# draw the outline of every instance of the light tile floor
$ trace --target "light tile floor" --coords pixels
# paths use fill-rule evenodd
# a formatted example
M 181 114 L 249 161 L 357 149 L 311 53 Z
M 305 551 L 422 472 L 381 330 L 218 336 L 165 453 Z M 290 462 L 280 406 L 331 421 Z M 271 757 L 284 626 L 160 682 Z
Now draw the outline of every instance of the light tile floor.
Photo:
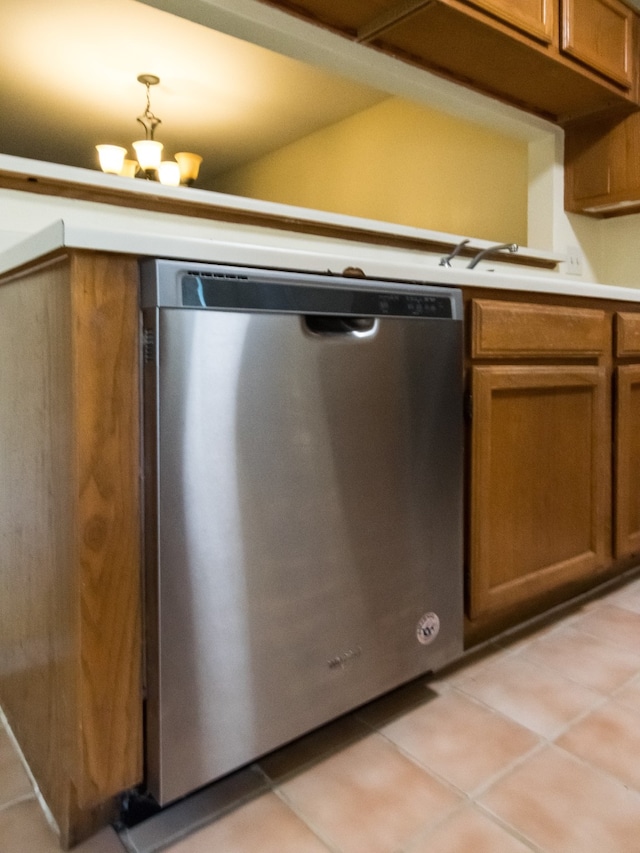
M 622 585 L 588 598 L 533 627 L 498 639 L 433 680 L 421 679 L 312 734 L 135 827 L 117 834 L 110 826 L 76 849 L 80 853 L 149 853 L 156 850 L 185 853 L 470 853 L 640 853 L 640 577 L 636 574 Z M 7 733 L 0 729 L 0 850 L 5 853 L 54 853 L 57 841 L 43 816 Z

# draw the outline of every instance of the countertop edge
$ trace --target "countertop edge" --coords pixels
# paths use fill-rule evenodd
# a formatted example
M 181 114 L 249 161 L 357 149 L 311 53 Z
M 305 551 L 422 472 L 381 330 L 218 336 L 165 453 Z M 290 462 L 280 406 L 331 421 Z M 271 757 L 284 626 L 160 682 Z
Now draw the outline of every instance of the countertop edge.
M 583 297 L 634 302 L 640 302 L 640 289 L 599 284 L 561 278 L 556 275 L 528 275 L 502 268 L 495 271 L 470 270 L 456 267 L 445 268 L 437 266 L 437 256 L 426 257 L 421 253 L 368 245 L 342 244 L 338 241 L 323 241 L 312 248 L 283 246 L 265 228 L 265 240 L 257 240 L 255 232 L 243 235 L 238 233 L 238 239 L 171 236 L 166 234 L 140 231 L 81 227 L 61 219 L 7 248 L 0 256 L 0 275 L 4 275 L 64 248 L 183 260 L 193 263 L 215 262 L 321 272 L 340 272 L 360 261 L 367 276 L 393 280 L 419 282 L 440 285 Z

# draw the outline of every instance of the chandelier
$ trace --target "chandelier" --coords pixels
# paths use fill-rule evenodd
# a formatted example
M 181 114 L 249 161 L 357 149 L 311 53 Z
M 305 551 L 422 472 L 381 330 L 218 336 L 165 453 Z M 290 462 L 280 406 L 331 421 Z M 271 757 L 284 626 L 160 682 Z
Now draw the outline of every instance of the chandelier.
M 160 80 L 156 75 L 142 74 L 136 79 L 146 87 L 146 108 L 142 115 L 137 117 L 137 121 L 142 125 L 145 131 L 145 138 L 132 143 L 136 159 L 127 159 L 127 149 L 117 145 L 101 144 L 96 146 L 102 172 L 131 177 L 139 176 L 173 186 L 182 185 L 191 186 L 197 178 L 202 157 L 191 152 L 177 152 L 172 160 L 162 160 L 163 144 L 154 139 L 154 133 L 161 121 L 151 110 L 150 97 L 150 87 L 158 84 Z

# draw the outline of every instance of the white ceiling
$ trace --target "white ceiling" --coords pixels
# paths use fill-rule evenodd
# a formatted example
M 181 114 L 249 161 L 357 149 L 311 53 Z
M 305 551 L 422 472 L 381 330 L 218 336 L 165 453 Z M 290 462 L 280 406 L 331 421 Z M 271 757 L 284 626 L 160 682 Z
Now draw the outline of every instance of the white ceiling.
M 156 74 L 161 82 L 151 90 L 151 109 L 163 122 L 155 134 L 170 155 L 179 150 L 195 151 L 205 157 L 198 186 L 209 186 L 214 176 L 382 100 L 386 94 L 165 12 L 133 0 L 1 0 L 2 46 L 0 53 L 0 153 L 97 169 L 96 143 L 105 142 L 126 146 L 132 155 L 131 142 L 143 135 L 136 118 L 145 108 L 145 88 L 135 79 L 142 73 Z

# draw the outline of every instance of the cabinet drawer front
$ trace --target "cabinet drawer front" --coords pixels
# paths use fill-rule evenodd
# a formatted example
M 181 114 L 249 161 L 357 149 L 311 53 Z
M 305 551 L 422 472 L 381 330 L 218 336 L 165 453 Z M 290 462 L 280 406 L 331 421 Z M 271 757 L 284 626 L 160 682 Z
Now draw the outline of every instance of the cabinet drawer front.
M 620 357 L 640 355 L 640 313 L 618 312 L 616 315 L 616 355 Z
M 575 357 L 598 356 L 605 352 L 607 347 L 607 325 L 605 312 L 595 309 L 582 309 L 530 304 L 523 304 L 486 300 L 472 300 L 472 358 L 519 357 Z
M 561 46 L 564 52 L 624 87 L 629 89 L 632 84 L 632 53 L 633 11 L 618 0 L 563 0 L 563 23 L 561 37 Z

